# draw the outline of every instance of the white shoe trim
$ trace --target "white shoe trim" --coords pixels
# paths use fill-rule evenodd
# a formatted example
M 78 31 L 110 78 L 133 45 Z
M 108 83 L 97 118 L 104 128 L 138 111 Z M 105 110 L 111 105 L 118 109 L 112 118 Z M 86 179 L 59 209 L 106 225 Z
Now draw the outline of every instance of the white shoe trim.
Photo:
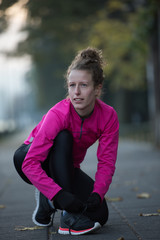
M 38 226 L 45 226 L 43 227 L 51 226 L 53 221 L 53 216 L 54 214 L 51 215 L 51 220 L 49 224 L 42 224 L 36 221 L 35 217 L 39 207 L 39 199 L 40 193 L 37 188 L 36 190 L 35 188 L 35 193 L 36 207 L 32 215 L 32 221 Z

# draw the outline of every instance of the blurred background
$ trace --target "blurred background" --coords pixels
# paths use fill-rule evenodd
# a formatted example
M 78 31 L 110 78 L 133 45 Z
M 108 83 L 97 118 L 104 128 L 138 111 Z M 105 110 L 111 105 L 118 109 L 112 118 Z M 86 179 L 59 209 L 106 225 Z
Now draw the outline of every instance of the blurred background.
M 120 137 L 152 142 L 155 146 L 160 147 L 160 0 L 82 0 L 78 1 L 72 0 L 18 0 L 0 0 L 0 137 L 22 130 L 35 125 L 47 110 L 67 95 L 64 86 L 64 75 L 66 71 L 77 51 L 90 46 L 98 48 L 102 50 L 107 63 L 105 69 L 105 80 L 102 100 L 115 108 L 118 114 L 120 123 Z

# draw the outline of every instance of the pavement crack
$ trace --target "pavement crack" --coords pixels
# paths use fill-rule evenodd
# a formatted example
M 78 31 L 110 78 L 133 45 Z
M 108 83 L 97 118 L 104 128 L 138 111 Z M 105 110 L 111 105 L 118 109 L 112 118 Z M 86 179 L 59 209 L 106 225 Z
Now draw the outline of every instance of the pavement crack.
M 51 226 L 47 228 L 47 240 L 52 240 L 53 238 L 51 237 L 57 233 L 54 226 Z
M 137 232 L 135 228 L 131 225 L 126 217 L 117 207 L 114 203 L 111 203 L 112 208 L 117 212 L 122 219 L 128 226 L 135 235 L 136 236 L 138 240 L 143 240 L 139 233 Z
M 50 233 L 50 227 L 47 227 L 47 240 L 52 240 L 52 237 Z

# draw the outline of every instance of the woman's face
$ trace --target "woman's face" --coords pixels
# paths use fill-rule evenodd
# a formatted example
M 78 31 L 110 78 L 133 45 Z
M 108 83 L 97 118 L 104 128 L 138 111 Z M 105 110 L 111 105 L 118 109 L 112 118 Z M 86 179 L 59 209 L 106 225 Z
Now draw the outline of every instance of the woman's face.
M 68 91 L 70 99 L 75 109 L 79 115 L 83 117 L 87 116 L 91 113 L 94 108 L 96 97 L 98 95 L 98 91 L 101 89 L 101 85 L 97 86 L 99 87 L 94 87 L 94 83 L 92 79 L 92 74 L 89 72 L 85 70 L 72 70 L 69 75 L 68 78 Z

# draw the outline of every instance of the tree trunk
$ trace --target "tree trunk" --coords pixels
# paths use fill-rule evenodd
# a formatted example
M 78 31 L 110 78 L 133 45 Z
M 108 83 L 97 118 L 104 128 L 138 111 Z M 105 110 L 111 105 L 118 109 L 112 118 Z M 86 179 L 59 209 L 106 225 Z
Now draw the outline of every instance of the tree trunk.
M 154 81 L 155 97 L 155 143 L 157 147 L 160 147 L 160 9 L 157 9 L 157 11 L 155 15 L 155 25 L 151 48 L 152 48 L 153 64 Z

